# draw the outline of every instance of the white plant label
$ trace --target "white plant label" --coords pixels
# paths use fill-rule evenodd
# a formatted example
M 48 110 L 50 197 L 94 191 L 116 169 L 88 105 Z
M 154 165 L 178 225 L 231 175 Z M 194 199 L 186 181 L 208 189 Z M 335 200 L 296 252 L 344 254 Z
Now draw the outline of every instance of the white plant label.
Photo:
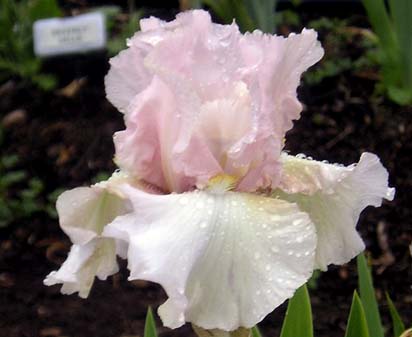
M 105 16 L 99 12 L 86 14 L 65 18 L 54 18 L 39 20 L 34 23 L 33 27 L 34 47 L 34 51 L 37 56 L 43 57 L 77 53 L 83 53 L 96 50 L 104 49 L 106 45 L 106 39 Z

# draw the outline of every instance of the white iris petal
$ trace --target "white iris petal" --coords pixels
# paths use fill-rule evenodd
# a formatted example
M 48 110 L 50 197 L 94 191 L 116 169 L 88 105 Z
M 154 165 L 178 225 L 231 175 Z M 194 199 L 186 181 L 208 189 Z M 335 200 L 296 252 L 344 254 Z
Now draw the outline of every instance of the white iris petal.
M 381 205 L 383 199 L 392 200 L 394 196 L 394 189 L 388 187 L 388 173 L 379 160 L 377 156 L 370 153 L 363 153 L 358 164 L 346 167 L 309 160 L 284 154 L 282 158 L 284 171 L 280 190 L 275 191 L 275 195 L 291 202 L 296 202 L 301 210 L 308 213 L 316 227 L 318 238 L 318 243 L 316 251 L 316 267 L 322 270 L 326 270 L 329 264 L 342 264 L 349 261 L 364 249 L 364 243 L 356 230 L 356 226 L 360 214 L 364 208 L 370 205 L 377 207 Z
M 119 196 L 118 186 L 125 183 L 125 179 L 116 173 L 108 181 L 89 187 L 82 187 L 67 191 L 59 196 L 56 206 L 61 227 L 74 244 L 71 249 L 67 259 L 58 271 L 51 272 L 43 282 L 47 285 L 62 284 L 61 293 L 68 294 L 78 292 L 80 297 L 87 297 L 96 276 L 103 280 L 118 271 L 116 255 L 125 257 L 127 249 L 125 241 L 101 237 L 104 227 L 118 216 L 127 213 L 131 207 L 128 201 Z
M 44 281 L 44 284 L 49 286 L 62 283 L 61 293 L 65 294 L 70 294 L 78 292 L 80 297 L 87 298 L 94 281 L 95 276 L 102 280 L 118 271 L 118 267 L 116 259 L 115 244 L 114 239 L 95 239 L 84 245 L 73 245 L 66 260 L 58 271 L 54 271 L 49 274 Z
M 70 238 L 73 243 L 78 244 L 85 244 L 95 237 L 101 234 L 105 225 L 111 222 L 117 216 L 126 212 L 128 207 L 124 200 L 117 195 L 112 193 L 105 188 L 98 186 L 80 187 L 65 192 L 60 195 L 56 204 L 56 208 L 59 215 L 59 221 L 63 230 Z
M 106 228 L 104 233 L 129 242 L 128 260 L 131 271 L 130 279 L 144 279 L 159 283 L 165 288 L 169 298 L 158 310 L 165 326 L 175 328 L 189 321 L 206 329 L 234 330 L 240 326 L 251 327 L 292 295 L 296 289 L 307 281 L 313 270 L 316 236 L 314 226 L 306 213 L 301 212 L 295 204 L 280 200 L 244 193 L 229 192 L 218 194 L 202 191 L 165 195 L 151 195 L 130 187 L 126 187 L 121 190 L 128 196 L 133 204 L 135 214 L 134 218 L 127 215 L 118 218 Z

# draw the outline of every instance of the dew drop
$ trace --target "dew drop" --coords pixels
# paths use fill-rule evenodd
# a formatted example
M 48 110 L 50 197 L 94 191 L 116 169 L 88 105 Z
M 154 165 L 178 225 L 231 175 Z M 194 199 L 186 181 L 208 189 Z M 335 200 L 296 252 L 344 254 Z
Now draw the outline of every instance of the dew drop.
M 279 251 L 280 250 L 276 247 L 271 247 L 271 251 L 274 253 L 278 253 Z
M 301 225 L 300 224 L 304 221 L 301 219 L 297 219 L 295 220 L 291 223 L 295 226 Z
M 201 228 L 205 228 L 209 225 L 208 224 L 207 222 L 204 222 L 200 223 L 200 225 Z

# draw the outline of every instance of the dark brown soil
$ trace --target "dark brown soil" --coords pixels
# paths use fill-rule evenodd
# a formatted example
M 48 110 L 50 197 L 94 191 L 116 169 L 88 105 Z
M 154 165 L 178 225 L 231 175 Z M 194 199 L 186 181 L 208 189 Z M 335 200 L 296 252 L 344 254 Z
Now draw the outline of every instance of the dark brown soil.
M 375 81 L 348 71 L 340 75 L 327 79 L 315 86 L 303 85 L 300 89 L 300 96 L 305 105 L 302 117 L 288 134 L 286 147 L 293 154 L 304 153 L 316 159 L 349 164 L 358 160 L 361 153 L 365 151 L 376 153 L 390 172 L 390 183 L 397 188 L 396 199 L 378 209 L 367 209 L 360 218 L 359 227 L 375 265 L 374 270 L 375 283 L 386 327 L 390 327 L 384 292 L 388 290 L 408 325 L 412 325 L 411 262 L 408 246 L 412 240 L 411 210 L 412 166 L 412 107 L 399 107 L 381 97 L 372 99 Z M 56 220 L 41 212 L 29 219 L 24 219 L 0 230 L 0 337 L 16 337 L 31 336 L 110 337 L 142 335 L 147 306 L 157 307 L 167 298 L 159 286 L 143 282 L 128 283 L 125 265 L 120 273 L 103 282 L 97 280 L 88 299 L 84 300 L 75 295 L 65 296 L 60 294 L 58 286 L 44 287 L 42 281 L 49 272 L 59 267 L 71 244 L 61 231 Z M 5 129 L 6 142 L 1 151 L 5 153 L 17 153 L 23 161 L 21 165 L 34 177 L 40 177 L 46 184 L 44 195 L 60 187 L 68 188 L 89 184 L 98 173 L 114 171 L 112 133 L 123 128 L 122 116 L 104 98 L 103 77 L 108 68 L 105 54 L 78 58 L 57 59 L 49 63 L 48 67 L 60 74 L 61 88 L 75 78 L 85 77 L 86 81 L 74 96 L 65 97 L 55 93 L 45 94 L 31 87 L 18 87 L 16 80 L 0 87 L 0 114 L 3 118 L 17 109 L 23 109 L 25 118 L 9 123 Z M 320 276 L 316 287 L 311 291 L 316 337 L 343 336 L 352 295 L 357 283 L 356 265 L 352 262 L 347 265 L 332 268 Z M 268 316 L 261 325 L 264 336 L 278 337 L 285 306 Z M 174 331 L 163 328 L 158 321 L 160 336 L 192 336 L 190 325 Z

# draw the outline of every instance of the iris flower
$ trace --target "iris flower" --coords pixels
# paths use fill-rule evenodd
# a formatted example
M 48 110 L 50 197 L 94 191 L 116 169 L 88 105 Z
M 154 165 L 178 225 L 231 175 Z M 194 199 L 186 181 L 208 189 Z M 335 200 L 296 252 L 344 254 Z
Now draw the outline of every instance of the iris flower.
M 60 269 L 48 275 L 45 281 L 47 285 L 62 283 L 62 293 L 76 293 L 87 298 L 95 276 L 104 279 L 118 271 L 116 257 L 127 258 L 131 280 L 140 279 L 159 283 L 169 296 L 158 312 L 165 326 L 176 328 L 188 321 L 204 329 L 235 330 L 240 327 L 252 327 L 287 299 L 310 278 L 315 269 L 326 270 L 329 264 L 345 264 L 365 248 L 356 227 L 361 211 L 369 205 L 380 206 L 383 199 L 393 200 L 394 190 L 388 187 L 388 173 L 374 154 L 364 153 L 357 164 L 345 166 L 321 162 L 283 152 L 285 135 L 303 110 L 296 93 L 302 73 L 322 57 L 323 53 L 315 31 L 305 29 L 300 33 L 285 37 L 264 34 L 259 31 L 242 35 L 236 24 L 222 25 L 212 23 L 208 12 L 197 10 L 179 14 L 174 21 L 166 22 L 153 18 L 140 20 L 141 30 L 128 40 L 128 48 L 110 61 L 111 67 L 105 81 L 108 99 L 123 113 L 126 129 L 114 134 L 115 160 L 120 169 L 108 181 L 64 192 L 57 201 L 60 224 L 73 243 L 69 256 Z

